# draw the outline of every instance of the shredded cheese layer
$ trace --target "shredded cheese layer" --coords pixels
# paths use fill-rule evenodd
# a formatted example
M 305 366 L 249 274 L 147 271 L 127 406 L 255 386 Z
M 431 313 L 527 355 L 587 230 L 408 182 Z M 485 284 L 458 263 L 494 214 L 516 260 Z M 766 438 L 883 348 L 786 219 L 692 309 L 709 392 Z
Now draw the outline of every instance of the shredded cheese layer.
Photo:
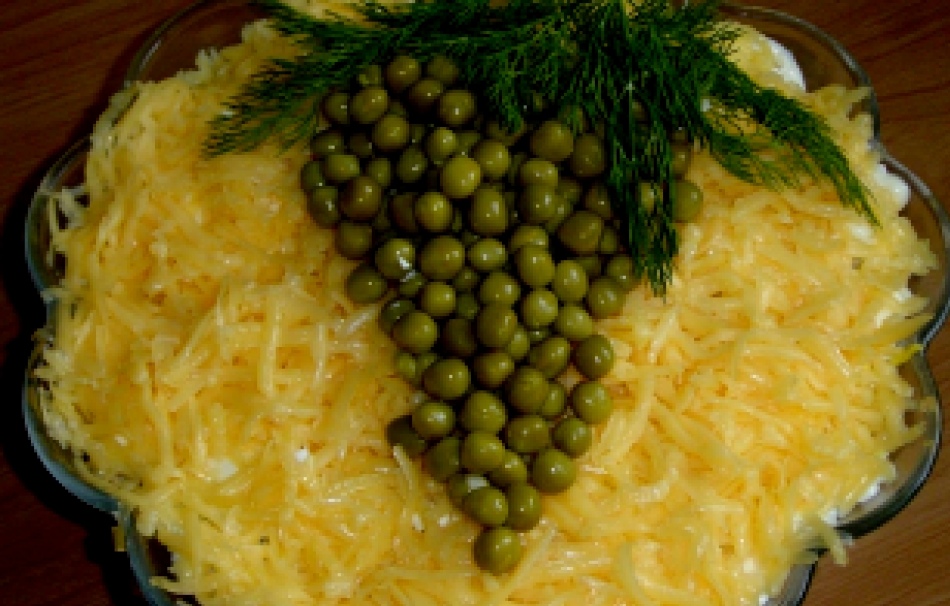
M 96 130 L 87 170 L 87 207 L 65 191 L 59 201 L 71 224 L 54 230 L 53 249 L 67 258 L 66 278 L 47 295 L 57 298 L 54 343 L 45 351 L 43 407 L 49 433 L 71 449 L 86 479 L 134 508 L 139 531 L 162 542 L 173 555 L 170 571 L 154 583 L 207 606 L 400 605 L 747 605 L 780 588 L 790 567 L 817 543 L 843 558 L 843 544 L 829 524 L 894 474 L 887 455 L 918 434 L 905 424 L 905 410 L 920 404 L 896 370 L 907 353 L 896 343 L 919 328 L 924 301 L 907 290 L 908 279 L 935 266 L 932 253 L 899 212 L 904 200 L 878 178 L 878 159 L 868 147 L 870 119 L 849 113 L 862 94 L 834 88 L 805 94 L 776 75 L 777 58 L 765 40 L 751 32 L 743 42 L 739 60 L 756 76 L 797 95 L 826 116 L 874 196 L 879 229 L 841 206 L 828 186 L 814 184 L 780 194 L 738 182 L 706 156 L 695 158 L 690 175 L 707 194 L 702 216 L 681 230 L 683 247 L 665 299 L 639 288 L 629 297 L 622 315 L 599 326 L 614 342 L 618 361 L 607 381 L 617 408 L 583 459 L 577 484 L 564 494 L 546 498 L 543 523 L 524 537 L 528 555 L 512 575 L 482 574 L 472 562 L 471 545 L 476 530 L 417 465 L 386 446 L 386 421 L 413 408 L 413 393 L 392 371 L 393 347 L 375 324 L 376 306 L 354 307 L 343 295 L 342 280 L 353 264 L 335 254 L 332 233 L 313 226 L 297 182 L 305 151 L 268 149 L 205 160 L 199 153 L 209 119 L 264 58 L 291 51 L 260 23 L 247 27 L 243 44 L 199 57 L 197 68 L 165 81 L 139 85 L 137 99 L 117 124 L 104 123 Z

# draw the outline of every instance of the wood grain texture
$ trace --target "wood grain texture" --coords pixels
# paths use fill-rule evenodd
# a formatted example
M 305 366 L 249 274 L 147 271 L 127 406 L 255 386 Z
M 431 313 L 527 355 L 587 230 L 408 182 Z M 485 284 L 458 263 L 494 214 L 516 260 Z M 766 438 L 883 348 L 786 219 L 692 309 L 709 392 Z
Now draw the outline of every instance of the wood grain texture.
M 74 139 L 87 131 L 118 84 L 135 50 L 151 29 L 189 1 L 142 2 L 138 0 L 6 0 L 0 4 L 0 130 L 0 235 L 0 446 L 0 604 L 27 606 L 123 606 L 140 604 L 123 555 L 113 553 L 109 518 L 82 506 L 46 475 L 26 443 L 19 408 L 22 375 L 31 333 L 42 321 L 41 302 L 29 286 L 22 257 L 22 225 L 26 205 L 43 169 Z M 761 0 L 758 4 L 794 13 L 831 33 L 855 54 L 872 78 L 880 97 L 884 141 L 892 153 L 929 184 L 939 199 L 950 202 L 950 44 L 950 11 L 945 3 L 928 0 Z M 943 456 L 919 497 L 888 526 L 853 545 L 846 568 L 822 561 L 806 605 L 812 606 L 950 605 L 950 457 Z M 929 354 L 942 393 L 950 395 L 950 332 L 944 331 L 930 347 Z

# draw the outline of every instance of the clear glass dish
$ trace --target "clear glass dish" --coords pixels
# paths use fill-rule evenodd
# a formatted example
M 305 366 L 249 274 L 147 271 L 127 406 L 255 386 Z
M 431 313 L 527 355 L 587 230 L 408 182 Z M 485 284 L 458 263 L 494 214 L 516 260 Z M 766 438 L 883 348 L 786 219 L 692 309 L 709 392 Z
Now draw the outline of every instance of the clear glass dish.
M 926 347 L 940 329 L 950 308 L 950 217 L 923 182 L 886 152 L 880 139 L 880 122 L 876 98 L 869 78 L 851 54 L 830 36 L 803 20 L 772 10 L 727 3 L 721 7 L 725 17 L 752 25 L 790 50 L 799 63 L 809 89 L 831 84 L 868 88 L 871 92 L 862 109 L 873 117 L 874 135 L 869 143 L 880 151 L 886 169 L 906 180 L 912 195 L 905 212 L 921 235 L 929 240 L 938 258 L 939 268 L 911 284 L 911 288 L 931 301 L 928 311 L 933 317 L 914 337 L 922 349 L 902 367 L 902 374 L 921 397 L 931 397 L 939 404 L 931 409 L 915 413 L 926 428 L 922 437 L 893 454 L 898 477 L 882 487 L 879 493 L 839 521 L 840 531 L 855 538 L 868 534 L 895 516 L 910 502 L 931 473 L 941 442 L 942 413 L 936 384 L 925 357 Z M 245 0 L 201 0 L 160 25 L 135 56 L 126 74 L 125 82 L 161 79 L 189 66 L 200 49 L 224 46 L 238 41 L 241 25 L 261 15 Z M 46 435 L 38 409 L 37 392 L 44 387 L 32 372 L 38 359 L 34 354 L 26 371 L 22 402 L 28 436 L 46 469 L 68 490 L 91 507 L 114 514 L 124 533 L 131 566 L 145 596 L 153 606 L 173 606 L 176 600 L 151 584 L 150 578 L 160 573 L 167 556 L 161 548 L 135 531 L 134 515 L 112 497 L 82 481 L 72 462 L 73 456 Z M 82 184 L 88 141 L 82 138 L 48 169 L 33 198 L 25 223 L 26 259 L 35 287 L 41 291 L 56 284 L 63 267 L 61 261 L 49 255 L 48 205 L 51 193 Z M 814 570 L 814 564 L 802 564 L 792 569 L 780 593 L 766 601 L 764 606 L 797 606 L 804 602 Z M 49 328 L 37 338 L 37 353 L 49 335 Z

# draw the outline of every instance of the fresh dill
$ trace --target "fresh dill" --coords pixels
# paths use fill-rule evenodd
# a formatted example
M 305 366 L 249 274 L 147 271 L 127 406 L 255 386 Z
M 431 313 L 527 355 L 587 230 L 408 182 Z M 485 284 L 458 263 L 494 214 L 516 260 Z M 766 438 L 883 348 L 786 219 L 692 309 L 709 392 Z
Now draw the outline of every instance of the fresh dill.
M 214 121 L 205 149 L 209 155 L 252 149 L 270 139 L 287 148 L 311 136 L 318 124 L 318 105 L 323 93 L 347 85 L 369 65 L 384 63 L 400 52 L 424 60 L 443 54 L 459 64 L 463 84 L 482 94 L 486 113 L 512 129 L 533 118 L 534 107 L 555 108 L 574 127 L 580 114 L 602 126 L 609 163 L 607 184 L 626 225 L 626 242 L 638 276 L 646 278 L 656 292 L 663 292 L 671 277 L 677 246 L 670 194 L 652 208 L 640 203 L 637 182 L 672 182 L 672 132 L 708 150 L 729 172 L 746 181 L 774 188 L 798 185 L 803 177 L 830 181 L 843 203 L 874 219 L 866 189 L 855 175 L 826 122 L 800 102 L 756 83 L 729 58 L 740 31 L 718 19 L 718 0 L 694 1 L 674 10 L 666 0 L 511 0 L 505 3 L 483 0 L 426 1 L 392 4 L 366 0 L 353 5 L 357 17 L 333 14 L 318 20 L 274 0 L 259 0 L 278 31 L 294 40 L 303 52 L 291 59 L 277 59 L 257 73 Z

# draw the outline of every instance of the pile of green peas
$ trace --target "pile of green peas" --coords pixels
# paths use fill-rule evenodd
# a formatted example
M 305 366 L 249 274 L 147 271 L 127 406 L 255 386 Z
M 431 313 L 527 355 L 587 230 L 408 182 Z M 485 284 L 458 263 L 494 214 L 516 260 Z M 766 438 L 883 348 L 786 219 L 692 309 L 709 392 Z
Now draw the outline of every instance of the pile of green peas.
M 395 371 L 425 394 L 423 403 L 387 426 L 387 439 L 411 457 L 421 457 L 428 474 L 445 485 L 451 502 L 483 528 L 474 543 L 474 559 L 480 567 L 495 574 L 510 571 L 523 555 L 520 534 L 536 526 L 542 516 L 542 495 L 564 492 L 577 478 L 577 459 L 592 447 L 593 427 L 608 420 L 614 403 L 600 379 L 612 369 L 615 354 L 610 341 L 595 330 L 595 320 L 618 314 L 635 282 L 633 262 L 621 246 L 620 223 L 602 179 L 607 167 L 602 137 L 588 127 L 575 132 L 554 116 L 511 133 L 478 114 L 478 96 L 458 85 L 459 69 L 443 56 L 423 63 L 402 54 L 383 66 L 367 67 L 350 89 L 330 92 L 322 100 L 323 125 L 311 140 L 312 159 L 302 168 L 301 181 L 315 223 L 335 230 L 335 245 L 341 255 L 359 262 L 344 282 L 347 296 L 356 303 L 382 302 L 379 325 L 398 347 Z M 680 220 L 694 215 L 701 197 L 694 184 L 677 179 Z M 689 162 L 688 146 L 678 146 L 673 167 L 680 178 Z M 655 203 L 663 188 L 641 182 L 643 203 Z M 581 379 L 568 390 L 559 378 L 572 365 Z

